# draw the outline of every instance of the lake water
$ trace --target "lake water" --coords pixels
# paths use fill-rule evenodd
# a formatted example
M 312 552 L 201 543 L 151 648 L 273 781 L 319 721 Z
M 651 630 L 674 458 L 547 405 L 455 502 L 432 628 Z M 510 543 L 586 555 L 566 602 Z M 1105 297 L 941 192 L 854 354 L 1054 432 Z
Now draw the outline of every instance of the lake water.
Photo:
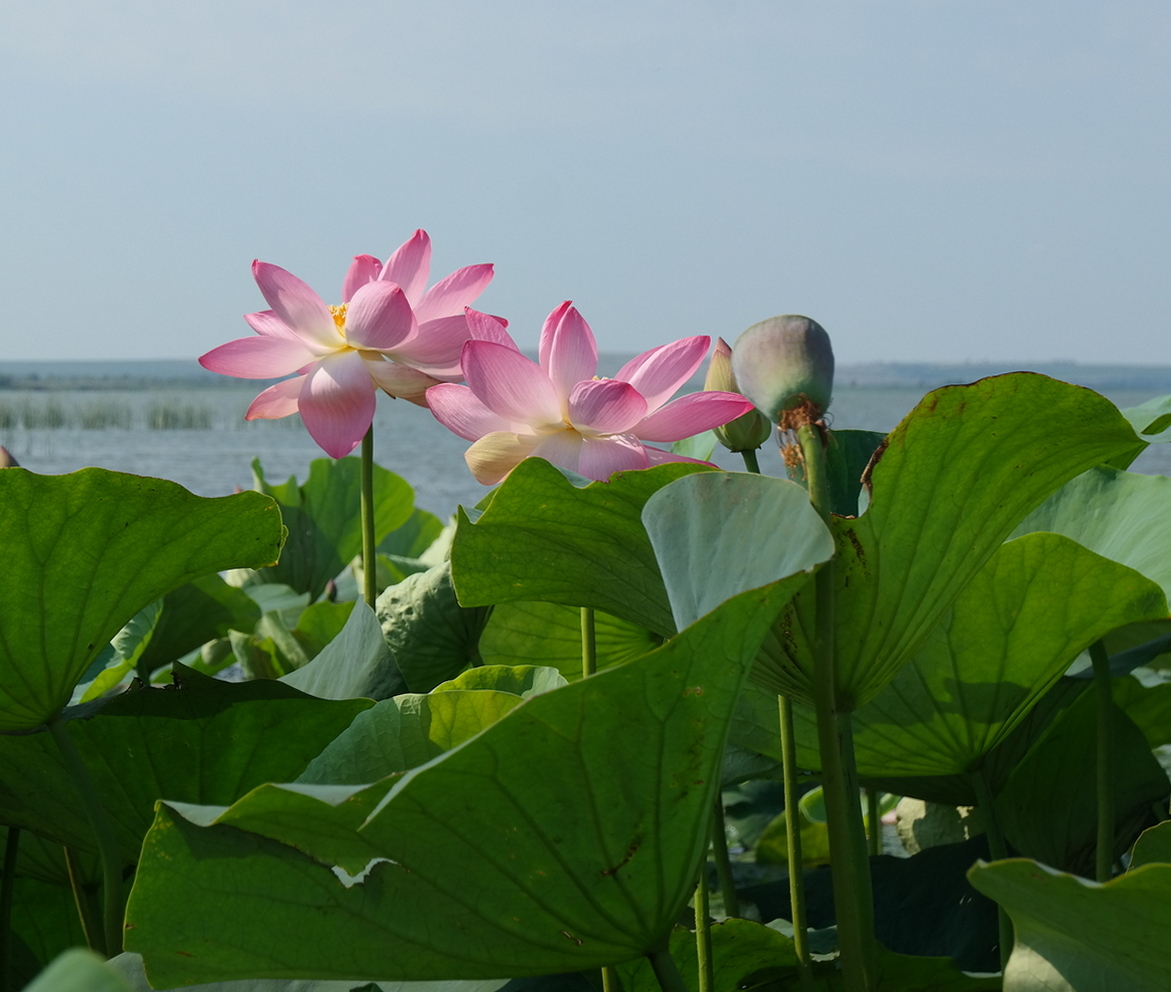
M 0 390 L 0 441 L 24 467 L 42 474 L 60 474 L 91 466 L 170 479 L 203 496 L 223 495 L 252 485 L 251 460 L 260 457 L 268 480 L 282 482 L 292 474 L 304 481 L 310 461 L 325 456 L 306 433 L 297 415 L 280 421 L 244 421 L 243 414 L 259 388 L 252 383 L 214 387 L 177 385 L 168 388 L 77 390 Z M 423 408 L 381 397 L 375 426 L 375 461 L 407 479 L 415 487 L 417 504 L 446 518 L 457 504 L 475 504 L 487 490 L 471 478 L 462 456 L 469 443 L 446 430 Z M 838 387 L 832 409 L 834 427 L 890 431 L 923 395 L 922 388 Z M 1151 445 L 1131 470 L 1156 474 L 1171 474 L 1171 445 Z M 1136 405 L 1150 398 L 1150 392 L 1112 391 L 1109 397 L 1121 407 Z M 783 475 L 779 456 L 771 444 L 761 452 L 761 469 L 768 474 Z M 725 468 L 742 469 L 741 460 L 720 448 L 714 459 Z

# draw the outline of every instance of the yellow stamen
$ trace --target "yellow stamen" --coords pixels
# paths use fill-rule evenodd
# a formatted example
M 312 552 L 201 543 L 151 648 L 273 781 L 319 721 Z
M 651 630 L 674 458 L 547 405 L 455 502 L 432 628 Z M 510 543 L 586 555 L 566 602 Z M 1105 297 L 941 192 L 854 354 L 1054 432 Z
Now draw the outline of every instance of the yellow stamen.
M 337 305 L 330 305 L 329 308 L 334 321 L 339 331 L 344 329 L 347 304 L 343 304 Z

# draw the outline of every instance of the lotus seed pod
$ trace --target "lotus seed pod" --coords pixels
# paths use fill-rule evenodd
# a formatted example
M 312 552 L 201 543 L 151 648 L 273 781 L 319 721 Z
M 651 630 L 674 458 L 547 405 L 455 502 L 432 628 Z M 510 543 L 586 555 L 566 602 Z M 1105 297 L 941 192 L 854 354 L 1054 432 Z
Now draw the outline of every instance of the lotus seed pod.
M 818 420 L 831 403 L 834 361 L 829 335 L 815 320 L 799 315 L 783 315 L 757 323 L 742 333 L 736 342 L 732 357 L 733 373 L 742 393 L 775 422 L 780 422 L 785 412 L 800 407 L 811 407 Z
M 724 425 L 713 429 L 718 440 L 724 447 L 733 452 L 755 450 L 767 442 L 772 433 L 772 424 L 760 411 L 755 409 Z M 732 368 L 732 350 L 724 339 L 719 338 L 709 364 L 703 390 L 740 393 Z

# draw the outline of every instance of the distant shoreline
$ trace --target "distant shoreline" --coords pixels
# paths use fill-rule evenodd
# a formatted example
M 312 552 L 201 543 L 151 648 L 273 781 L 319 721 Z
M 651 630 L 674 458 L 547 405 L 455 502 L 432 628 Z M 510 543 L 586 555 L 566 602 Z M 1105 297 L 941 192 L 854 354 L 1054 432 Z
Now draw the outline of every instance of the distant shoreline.
M 1034 371 L 1099 390 L 1133 390 L 1158 395 L 1171 394 L 1171 365 L 1091 365 L 1065 360 L 1020 364 L 990 362 L 970 363 L 871 363 L 839 366 L 835 377 L 838 387 L 881 389 L 930 389 L 949 384 L 970 382 L 991 375 L 1014 371 Z M 81 361 L 0 361 L 0 391 L 34 391 L 163 389 L 180 383 L 186 387 L 237 388 L 253 383 L 259 389 L 276 380 L 242 380 L 211 373 L 193 360 Z M 629 356 L 611 353 L 601 355 L 601 370 L 613 374 Z

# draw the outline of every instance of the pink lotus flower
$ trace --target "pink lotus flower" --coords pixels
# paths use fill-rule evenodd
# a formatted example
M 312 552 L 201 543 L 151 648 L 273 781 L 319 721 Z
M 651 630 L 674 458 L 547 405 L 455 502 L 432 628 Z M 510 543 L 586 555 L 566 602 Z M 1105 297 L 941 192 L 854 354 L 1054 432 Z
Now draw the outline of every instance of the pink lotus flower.
M 247 410 L 246 419 L 276 419 L 299 411 L 311 436 L 331 458 L 345 457 L 357 446 L 373 421 L 377 389 L 425 407 L 424 391 L 439 382 L 463 379 L 458 358 L 470 332 L 465 310 L 492 280 L 493 268 L 489 263 L 461 268 L 427 290 L 431 250 L 429 236 L 420 229 L 383 264 L 370 255 L 356 256 L 345 278 L 340 306 L 328 306 L 307 284 L 280 267 L 255 260 L 252 274 L 271 309 L 244 317 L 258 336 L 230 341 L 198 359 L 209 370 L 242 378 L 270 378 L 300 373 L 261 392 Z
M 615 471 L 645 468 L 668 461 L 695 461 L 645 444 L 680 440 L 735 419 L 754 408 L 743 396 L 721 392 L 697 392 L 666 403 L 673 393 L 692 376 L 708 352 L 709 337 L 691 337 L 646 352 L 628 362 L 612 379 L 597 379 L 597 345 L 589 326 L 568 300 L 550 314 L 541 333 L 538 365 L 523 355 L 495 318 L 469 310 L 474 335 L 463 347 L 462 363 L 467 385 L 439 384 L 427 390 L 427 401 L 437 419 L 453 432 L 474 442 L 464 456 L 476 480 L 489 486 L 499 482 L 523 459 L 534 455 L 594 480 L 607 480 Z

